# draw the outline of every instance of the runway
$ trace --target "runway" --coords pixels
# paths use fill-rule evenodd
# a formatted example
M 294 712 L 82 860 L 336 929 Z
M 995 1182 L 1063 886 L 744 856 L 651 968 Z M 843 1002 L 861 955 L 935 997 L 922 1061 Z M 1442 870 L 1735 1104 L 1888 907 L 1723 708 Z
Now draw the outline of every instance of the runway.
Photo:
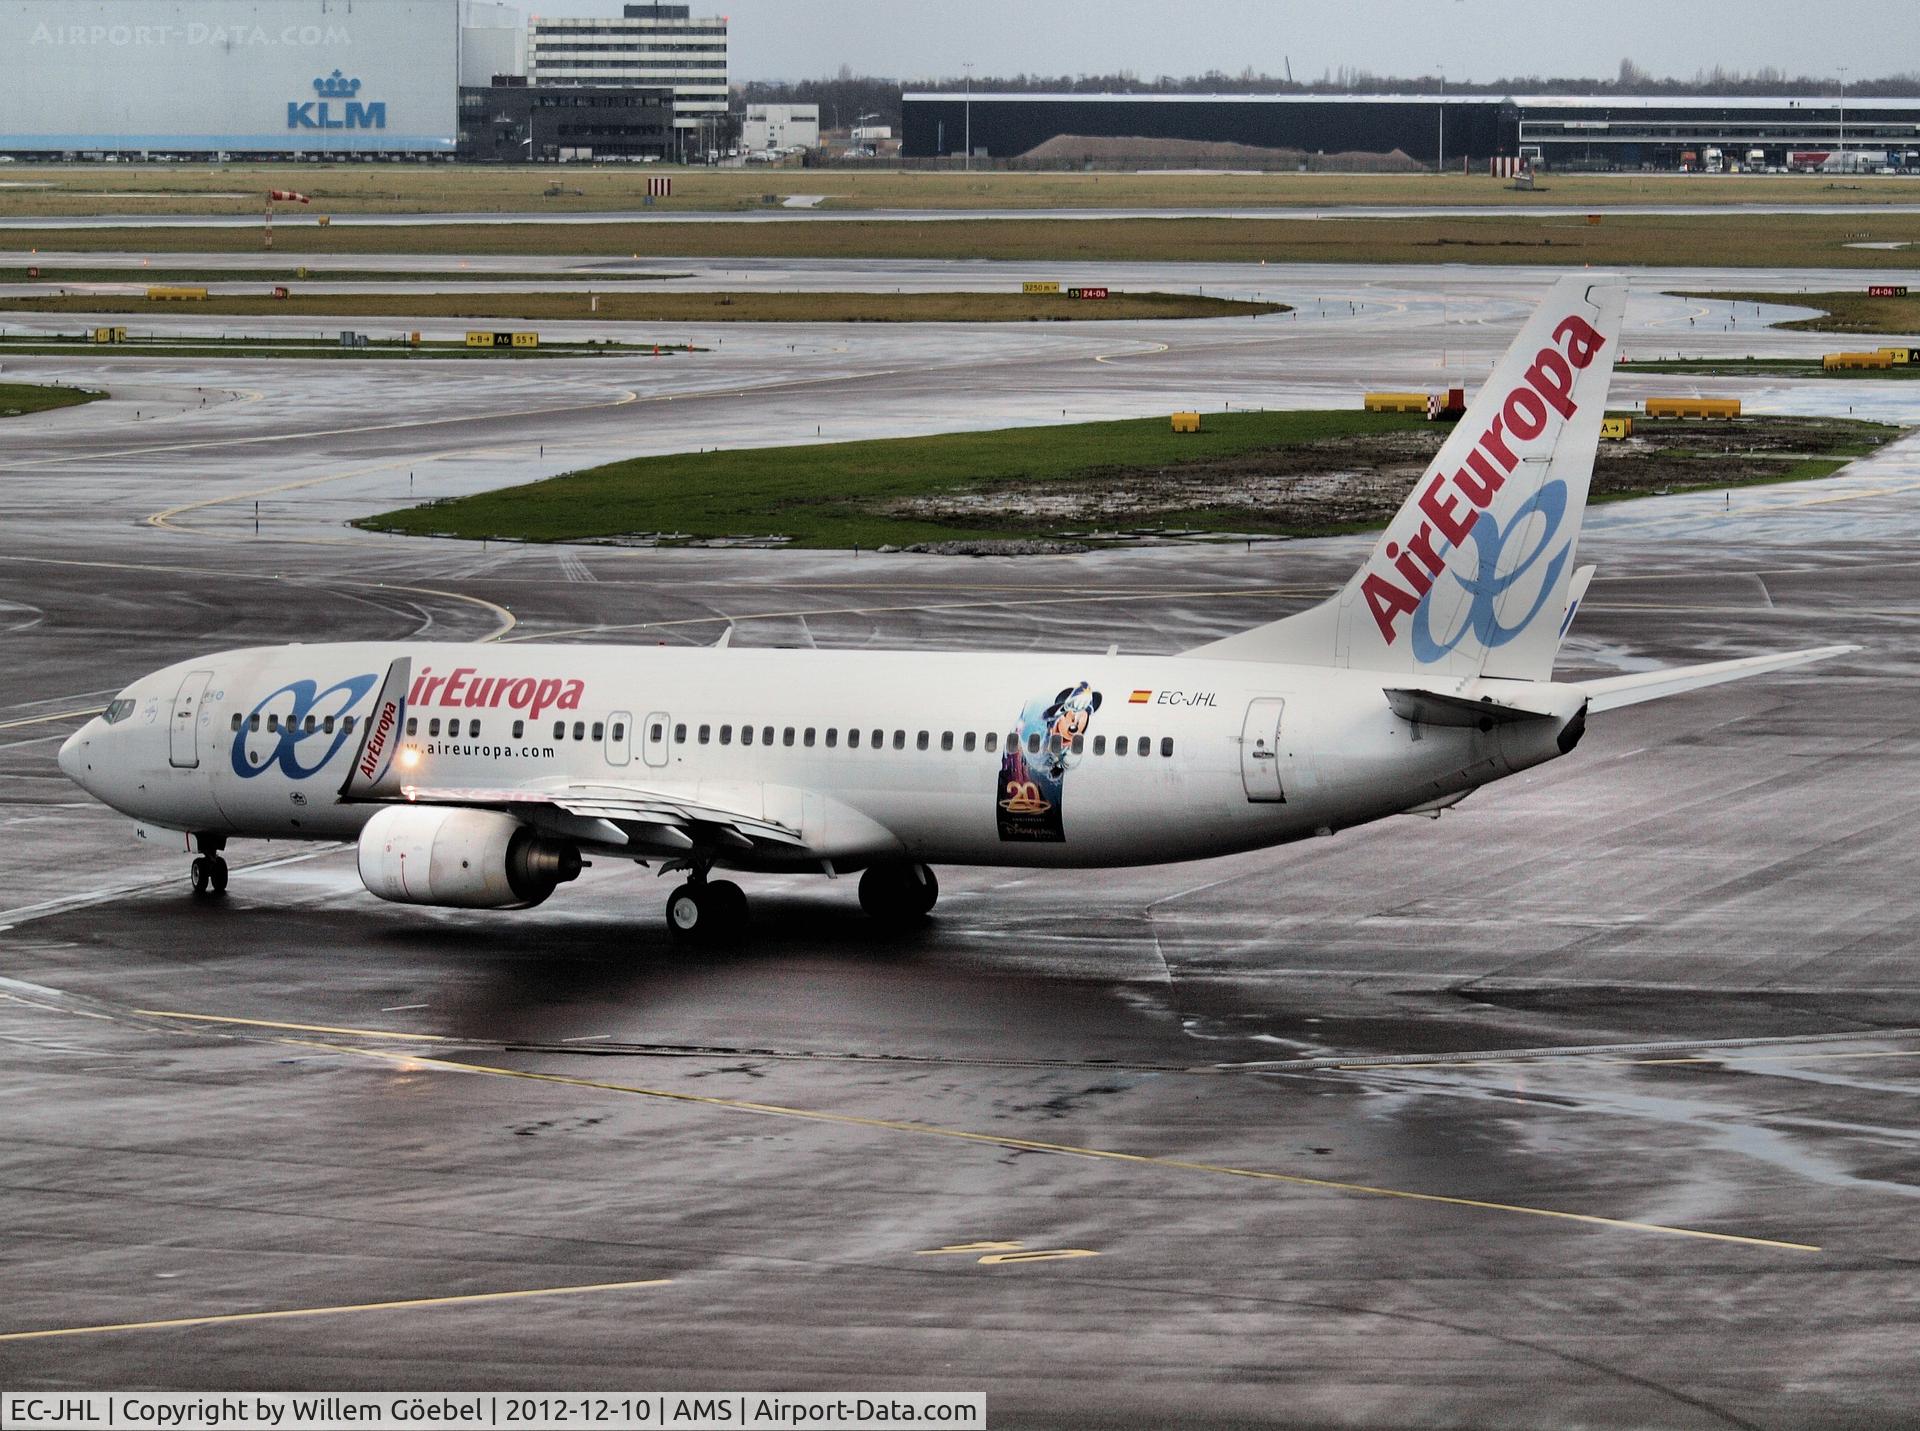
M 182 853 L 141 843 L 53 768 L 58 741 L 133 675 L 215 646 L 344 638 L 605 639 L 753 644 L 1176 651 L 1317 600 L 1359 560 L 1364 538 L 979 560 L 820 552 L 489 547 L 360 535 L 350 516 L 643 452 L 1139 415 L 1186 405 L 1348 406 L 1362 389 L 1482 375 L 1551 274 L 1525 270 L 1271 268 L 1183 276 L 1285 297 L 1299 317 L 1188 324 L 697 328 L 704 355 L 479 365 L 7 357 L 6 376 L 102 384 L 112 399 L 0 428 L 0 626 L 8 672 L 0 719 L 0 1174 L 10 1215 L 0 1377 L 9 1387 L 984 1389 L 993 1426 L 1540 1424 L 1859 1426 L 1910 1414 L 1920 1038 L 1913 684 L 1920 664 L 1920 438 L 1906 437 L 1828 481 L 1613 504 L 1590 512 L 1581 553 L 1601 570 L 1567 645 L 1567 667 L 1599 673 L 1853 640 L 1866 649 L 1825 665 L 1596 718 L 1575 755 L 1479 793 L 1457 810 L 1228 861 L 1092 874 L 945 869 L 937 919 L 902 944 L 870 932 L 845 880 L 754 878 L 754 938 L 731 953 L 669 947 L 653 872 L 603 864 L 537 911 L 492 917 L 380 905 L 360 889 L 348 850 L 240 847 L 224 904 L 190 902 Z M 1729 280 L 1675 269 L 1635 290 L 1626 351 L 1817 352 L 1821 336 L 1758 330 L 1773 313 L 1659 294 Z M 1920 418 L 1912 383 L 1775 380 L 1703 383 L 1765 410 Z M 769 284 L 952 283 L 939 265 L 771 266 Z M 1623 374 L 1614 398 L 1680 390 L 1670 377 Z

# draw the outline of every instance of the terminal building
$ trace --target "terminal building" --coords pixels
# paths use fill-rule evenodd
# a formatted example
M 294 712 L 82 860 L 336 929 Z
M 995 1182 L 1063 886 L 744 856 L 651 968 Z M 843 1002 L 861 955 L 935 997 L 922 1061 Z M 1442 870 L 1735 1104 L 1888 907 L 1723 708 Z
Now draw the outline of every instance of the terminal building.
M 569 86 L 533 87 L 510 76 L 499 76 L 501 82 L 486 86 L 464 86 L 460 89 L 458 158 L 470 162 L 573 162 L 599 160 L 650 161 L 677 157 L 673 91 L 663 88 Z
M 527 77 L 532 86 L 666 87 L 672 91 L 676 126 L 688 144 L 700 133 L 714 134 L 724 128 L 729 108 L 727 18 L 692 16 L 690 4 L 628 4 L 620 17 L 563 18 L 537 17 L 529 22 L 527 34 Z
M 1129 157 L 1114 141 L 1139 140 L 1141 159 L 1178 147 L 1163 141 L 1237 145 L 1301 156 L 1403 155 L 1416 163 L 1479 166 L 1496 157 L 1525 158 L 1546 169 L 1705 169 L 1714 150 L 1722 166 L 1794 167 L 1795 154 L 1853 155 L 1853 159 L 1826 160 L 1823 167 L 1915 167 L 1906 156 L 1920 149 L 1920 99 L 1847 100 L 1835 96 L 1717 97 L 1090 94 L 909 92 L 903 96 L 903 155 L 911 160 L 963 156 L 970 140 L 976 158 L 1013 161 L 1043 150 L 1034 160 L 1056 166 Z M 1077 157 L 1072 138 L 1100 140 Z

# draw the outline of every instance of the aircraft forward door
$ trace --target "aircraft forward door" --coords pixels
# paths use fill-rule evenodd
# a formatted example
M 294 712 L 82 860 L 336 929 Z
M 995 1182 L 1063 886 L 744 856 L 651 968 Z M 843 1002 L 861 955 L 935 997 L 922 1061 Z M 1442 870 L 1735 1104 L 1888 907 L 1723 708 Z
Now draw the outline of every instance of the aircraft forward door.
M 175 695 L 170 726 L 170 764 L 176 768 L 189 769 L 198 767 L 198 730 L 207 687 L 212 677 L 212 672 L 203 670 L 187 673 Z
M 652 768 L 664 767 L 668 762 L 670 717 L 666 712 L 655 712 L 648 715 L 642 734 L 642 752 L 645 763 Z
M 630 763 L 631 753 L 631 714 L 624 711 L 616 711 L 609 716 L 604 746 L 606 760 L 610 765 L 624 767 Z
M 1284 802 L 1286 798 L 1282 785 L 1280 751 L 1280 729 L 1285 701 L 1277 698 L 1262 698 L 1251 701 L 1245 715 L 1241 740 L 1241 767 L 1244 786 L 1249 802 Z

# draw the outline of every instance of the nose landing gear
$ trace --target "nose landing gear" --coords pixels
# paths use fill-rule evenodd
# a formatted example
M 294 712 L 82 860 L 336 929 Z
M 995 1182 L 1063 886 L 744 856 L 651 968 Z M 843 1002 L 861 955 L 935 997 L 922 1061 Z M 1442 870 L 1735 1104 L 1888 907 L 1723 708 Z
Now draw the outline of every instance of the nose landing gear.
M 228 867 L 220 852 L 224 847 L 224 840 L 215 836 L 195 836 L 199 852 L 190 865 L 190 880 L 194 896 L 203 898 L 223 895 L 227 888 L 229 876 Z

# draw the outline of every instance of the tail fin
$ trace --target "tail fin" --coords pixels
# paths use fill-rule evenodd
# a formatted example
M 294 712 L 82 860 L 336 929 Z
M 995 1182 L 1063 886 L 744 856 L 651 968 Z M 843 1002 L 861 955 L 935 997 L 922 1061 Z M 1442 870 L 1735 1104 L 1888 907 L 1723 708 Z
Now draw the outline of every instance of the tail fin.
M 1561 279 L 1523 329 L 1360 569 L 1336 597 L 1314 609 L 1198 648 L 1186 654 L 1231 659 L 1339 666 L 1398 673 L 1548 679 L 1568 612 L 1575 551 L 1621 326 L 1626 291 L 1619 281 L 1576 275 Z

